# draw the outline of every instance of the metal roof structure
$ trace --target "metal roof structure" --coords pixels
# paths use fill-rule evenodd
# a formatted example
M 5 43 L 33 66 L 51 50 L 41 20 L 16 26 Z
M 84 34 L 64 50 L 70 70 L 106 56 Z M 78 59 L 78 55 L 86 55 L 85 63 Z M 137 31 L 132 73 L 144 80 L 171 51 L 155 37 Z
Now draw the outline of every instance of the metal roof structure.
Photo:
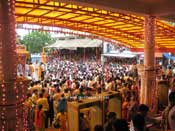
M 85 32 L 87 32 L 96 36 L 99 36 L 110 40 L 117 41 L 135 51 L 141 51 L 144 47 L 144 17 L 130 14 L 120 13 L 113 11 L 105 10 L 98 8 L 73 4 L 70 3 L 58 2 L 58 0 L 17 0 L 15 5 L 16 9 L 16 19 L 17 23 L 25 24 L 34 24 L 46 26 L 51 26 L 65 28 Z M 156 32 L 155 36 L 156 46 L 156 51 L 175 51 L 175 27 L 167 24 L 160 20 L 156 19 Z

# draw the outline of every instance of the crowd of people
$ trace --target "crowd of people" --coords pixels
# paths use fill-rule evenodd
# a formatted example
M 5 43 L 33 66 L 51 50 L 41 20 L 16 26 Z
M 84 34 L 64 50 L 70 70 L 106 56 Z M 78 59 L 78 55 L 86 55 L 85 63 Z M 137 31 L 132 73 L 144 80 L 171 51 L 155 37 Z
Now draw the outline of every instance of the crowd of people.
M 35 64 L 29 63 L 27 75 L 32 79 L 32 81 L 28 90 L 27 99 L 25 104 L 29 111 L 28 118 L 28 123 L 31 131 L 43 131 L 49 127 L 57 128 L 61 131 L 68 131 L 67 103 L 69 101 L 78 101 L 82 99 L 86 99 L 91 96 L 95 96 L 104 92 L 108 92 L 113 91 L 119 92 L 122 98 L 122 119 L 118 119 L 115 112 L 107 112 L 105 121 L 105 125 L 97 125 L 94 127 L 94 131 L 102 131 L 103 129 L 106 131 L 129 131 L 129 126 L 131 131 L 145 131 L 146 125 L 145 118 L 149 109 L 146 105 L 139 104 L 139 94 L 140 88 L 138 74 L 136 66 L 132 65 L 122 65 L 110 63 L 106 65 L 102 65 L 95 61 L 79 62 L 75 61 L 63 60 L 58 58 L 54 58 L 46 64 L 36 62 Z M 88 121 L 83 113 L 80 113 L 80 131 L 89 131 L 90 129 Z

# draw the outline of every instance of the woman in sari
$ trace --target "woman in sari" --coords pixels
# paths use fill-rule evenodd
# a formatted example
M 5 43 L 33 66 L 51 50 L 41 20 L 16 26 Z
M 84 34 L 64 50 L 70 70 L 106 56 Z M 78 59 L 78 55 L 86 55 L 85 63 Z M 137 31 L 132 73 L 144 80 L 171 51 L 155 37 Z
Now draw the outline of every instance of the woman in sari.
M 42 109 L 44 107 L 42 105 L 38 105 L 38 109 L 35 110 L 35 114 L 34 123 L 36 131 L 44 131 L 45 129 L 45 125 L 44 120 L 45 122 L 44 118 L 45 120 L 45 115 Z
M 56 119 L 59 123 L 60 125 L 59 131 L 67 131 L 68 128 L 67 127 L 68 117 L 67 119 L 67 114 L 68 113 L 64 112 L 64 110 L 60 110 L 62 111 L 58 113 L 56 117 Z
M 168 130 L 175 131 L 175 93 L 174 91 L 170 93 L 169 96 L 169 104 L 165 109 L 162 114 L 162 120 L 161 124 L 162 128 L 162 131 L 166 131 Z
M 122 118 L 126 120 L 127 120 L 128 116 L 128 111 L 130 99 L 128 96 L 127 98 L 125 98 L 124 102 L 122 104 Z

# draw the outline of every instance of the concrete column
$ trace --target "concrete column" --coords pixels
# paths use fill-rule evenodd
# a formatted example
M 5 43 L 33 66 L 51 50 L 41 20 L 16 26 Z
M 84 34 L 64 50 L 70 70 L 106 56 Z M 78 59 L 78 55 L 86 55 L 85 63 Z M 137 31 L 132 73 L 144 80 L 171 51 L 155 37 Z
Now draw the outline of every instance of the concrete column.
M 0 41 L 1 45 L 1 52 L 2 64 L 1 62 L 3 76 L 3 80 L 8 81 L 12 80 L 12 79 L 16 78 L 16 42 L 15 22 L 15 0 L 1 0 L 0 3 L 0 23 L 1 27 L 0 32 L 1 37 Z
M 144 30 L 145 28 L 144 35 L 145 42 L 144 45 L 144 69 L 142 81 L 142 85 L 141 89 L 143 94 L 141 94 L 143 98 L 141 102 L 142 103 L 147 104 L 150 108 L 151 109 L 155 109 L 156 105 L 157 107 L 156 100 L 156 76 L 154 68 L 155 68 L 155 17 L 151 16 L 147 16 L 146 18 L 145 16 Z
M 16 75 L 17 69 L 16 64 L 17 60 L 16 49 L 16 41 L 15 22 L 15 0 L 0 0 L 0 130 L 3 131 L 24 131 L 27 129 L 23 127 L 26 125 L 26 120 L 23 119 L 25 115 L 24 112 L 23 103 L 25 99 L 26 88 L 24 87 L 25 83 L 25 81 L 21 81 L 17 79 Z

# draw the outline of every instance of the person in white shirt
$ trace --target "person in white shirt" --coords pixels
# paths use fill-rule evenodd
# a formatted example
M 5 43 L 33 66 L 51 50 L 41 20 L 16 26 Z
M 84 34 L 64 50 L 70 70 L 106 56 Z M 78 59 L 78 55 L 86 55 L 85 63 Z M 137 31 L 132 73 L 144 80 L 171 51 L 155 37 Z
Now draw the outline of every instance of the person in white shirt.
M 39 79 L 39 73 L 38 75 L 39 69 L 39 64 L 37 59 L 36 62 L 33 67 L 34 67 L 34 81 L 38 81 Z
M 22 64 L 19 63 L 17 66 L 17 76 L 23 76 L 24 75 L 23 68 Z

